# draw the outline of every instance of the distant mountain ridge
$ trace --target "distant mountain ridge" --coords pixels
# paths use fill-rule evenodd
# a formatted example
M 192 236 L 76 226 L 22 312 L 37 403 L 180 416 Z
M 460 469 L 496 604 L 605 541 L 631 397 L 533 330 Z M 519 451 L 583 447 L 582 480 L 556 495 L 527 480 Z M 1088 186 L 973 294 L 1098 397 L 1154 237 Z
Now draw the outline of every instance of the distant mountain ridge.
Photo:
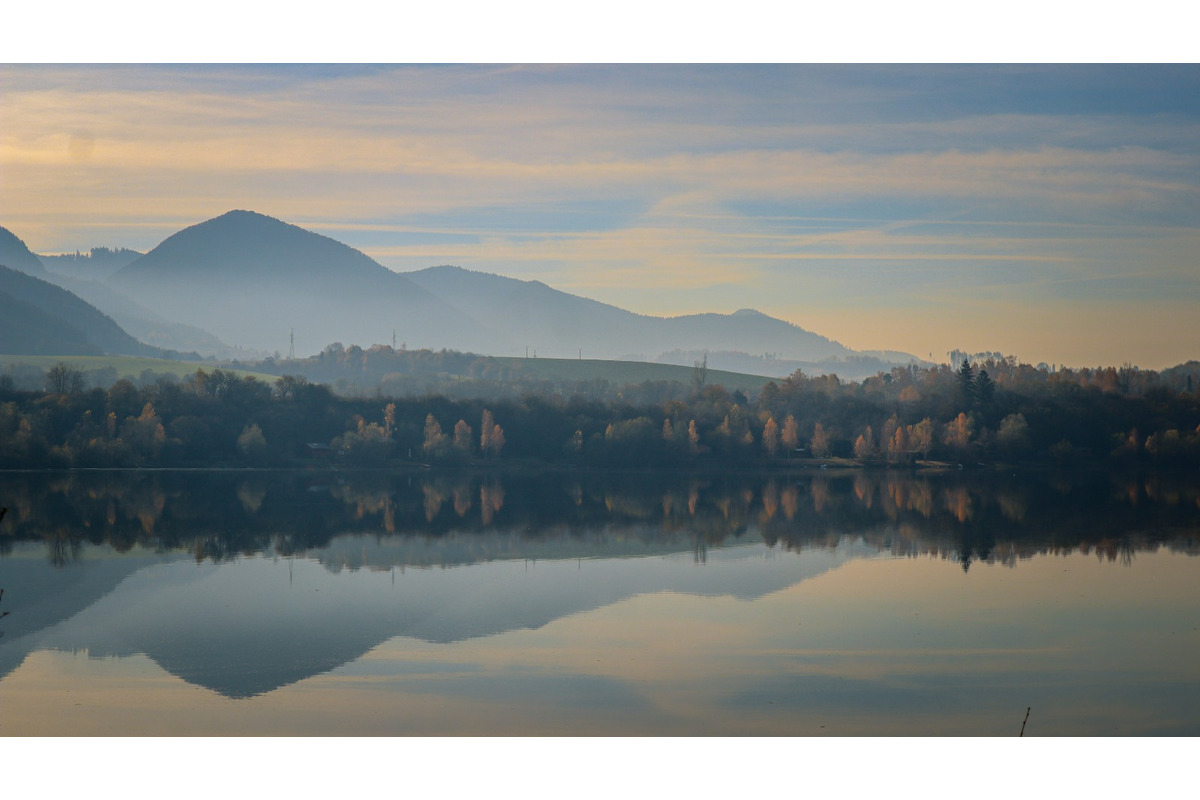
M 393 333 L 414 346 L 461 349 L 496 337 L 474 320 L 364 254 L 337 241 L 255 212 L 236 210 L 178 232 L 110 277 L 108 284 L 169 318 L 214 332 L 232 344 L 285 352 L 292 330 L 300 353 L 315 352 L 334 341 L 367 345 L 389 341 Z
M 312 355 L 335 342 L 363 347 L 392 343 L 412 348 L 449 349 L 486 355 L 662 361 L 675 352 L 720 352 L 782 363 L 844 363 L 861 355 L 837 342 L 755 310 L 662 317 L 640 314 L 558 290 L 538 281 L 527 281 L 446 265 L 404 273 L 392 271 L 356 249 L 328 237 L 253 211 L 234 210 L 181 230 L 113 273 L 104 284 L 130 301 L 124 306 L 95 282 L 73 284 L 61 275 L 50 279 L 76 289 L 126 321 L 144 340 L 155 330 L 163 343 L 197 342 L 196 349 L 212 353 L 219 344 L 282 354 Z M 181 328 L 166 335 L 160 322 L 164 319 Z M 896 363 L 915 360 L 905 353 Z M 216 335 L 199 347 L 206 333 Z M 127 257 L 132 251 L 107 251 Z
M 402 274 L 484 322 L 510 340 L 528 345 L 541 356 L 570 358 L 582 352 L 583 357 L 653 360 L 671 350 L 740 350 L 754 354 L 781 352 L 810 361 L 854 355 L 854 351 L 819 335 L 748 308 L 728 314 L 709 313 L 669 317 L 644 315 L 554 289 L 539 281 L 523 281 L 450 266 L 440 266 Z
M 55 274 L 92 281 L 103 280 L 118 270 L 145 254 L 124 248 L 93 247 L 86 253 L 72 253 L 53 255 L 38 254 L 39 259 L 47 271 Z

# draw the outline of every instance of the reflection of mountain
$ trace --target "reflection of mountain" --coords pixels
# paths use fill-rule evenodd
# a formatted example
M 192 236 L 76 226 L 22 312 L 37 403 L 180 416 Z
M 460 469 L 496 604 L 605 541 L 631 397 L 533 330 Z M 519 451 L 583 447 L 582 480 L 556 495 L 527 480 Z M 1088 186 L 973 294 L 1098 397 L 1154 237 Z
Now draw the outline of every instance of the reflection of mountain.
M 16 668 L 33 647 L 25 643 L 35 641 L 40 633 L 74 616 L 94 604 L 137 571 L 173 559 L 187 558 L 184 554 L 165 556 L 148 552 L 127 553 L 118 558 L 84 558 L 59 567 L 46 558 L 46 545 L 41 543 L 19 543 L 12 553 L 0 560 L 0 585 L 5 591 L 5 610 L 11 612 L 0 623 L 4 636 L 0 641 L 0 677 Z M 106 547 L 101 551 L 110 555 L 111 549 Z
M 442 643 L 532 627 L 641 594 L 666 591 L 753 598 L 805 579 L 861 555 L 929 555 L 970 565 L 976 561 L 1012 564 L 1045 553 L 1091 552 L 1112 561 L 1163 548 L 1196 554 L 1200 487 L 1191 476 L 1015 476 L 985 471 L 930 475 L 890 472 L 704 477 L 660 473 L 475 475 L 380 473 L 97 472 L 9 474 L 3 482 L 4 504 L 14 509 L 0 524 L 0 579 L 9 616 L 0 623 L 0 678 L 13 670 L 30 652 L 49 647 L 107 655 L 145 653 L 176 675 L 233 697 L 253 695 L 333 668 L 398 635 Z M 847 547 L 847 533 L 864 544 Z
M 784 555 L 757 544 L 708 551 L 706 564 L 696 565 L 691 551 L 668 556 L 544 561 L 497 561 L 464 567 L 391 571 L 331 571 L 309 559 L 250 558 L 218 565 L 179 561 L 143 566 L 97 601 L 94 585 L 111 579 L 104 562 L 88 561 L 79 568 L 98 572 L 84 592 L 52 590 L 83 611 L 38 633 L 24 629 L 23 635 L 5 641 L 3 651 L 19 655 L 17 662 L 3 665 L 5 674 L 34 649 L 85 650 L 93 657 L 146 654 L 166 670 L 188 681 L 231 697 L 247 697 L 272 690 L 348 663 L 390 638 L 402 636 L 443 643 L 519 629 L 540 627 L 566 615 L 587 611 L 645 593 L 670 592 L 754 598 L 778 590 L 876 550 L 851 547 Z M 357 536 L 337 541 L 337 549 L 358 549 L 368 563 L 389 558 L 374 537 Z

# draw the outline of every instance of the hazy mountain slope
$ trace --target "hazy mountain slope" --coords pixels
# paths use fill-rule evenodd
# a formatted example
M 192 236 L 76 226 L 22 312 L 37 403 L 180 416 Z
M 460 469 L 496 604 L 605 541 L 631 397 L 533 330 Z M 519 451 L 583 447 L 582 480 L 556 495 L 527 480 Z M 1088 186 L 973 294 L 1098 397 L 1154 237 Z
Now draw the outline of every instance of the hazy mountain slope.
M 499 305 L 497 301 L 522 287 L 526 282 L 508 277 L 465 269 L 457 266 L 443 265 L 401 274 L 405 278 L 437 295 L 461 310 L 477 318 L 482 318 L 495 314 Z
M 23 241 L 6 228 L 0 226 L 0 263 L 12 269 L 26 274 L 44 277 L 45 270 L 41 262 L 36 255 L 31 252 Z
M 113 274 L 108 283 L 159 313 L 177 321 L 213 331 L 232 344 L 287 352 L 290 331 L 294 329 L 297 354 L 313 353 L 334 341 L 364 346 L 390 342 L 393 333 L 408 346 L 462 349 L 499 338 L 468 316 L 414 283 L 342 243 L 266 216 L 248 211 L 232 211 L 174 234 L 141 258 Z
M 658 352 L 688 345 L 697 349 L 710 349 L 737 350 L 753 354 L 775 353 L 783 358 L 811 360 L 852 355 L 853 351 L 836 342 L 792 324 L 749 309 L 743 309 L 729 314 L 710 313 L 675 317 L 667 320 L 672 341 L 671 348 L 664 348 Z
M 538 281 L 525 281 L 449 266 L 438 266 L 403 275 L 472 316 L 488 327 L 503 334 L 515 347 L 511 352 L 503 352 L 485 342 L 475 351 L 495 355 L 523 355 L 526 346 L 545 357 L 573 357 L 582 348 L 584 357 L 614 357 L 632 352 L 645 334 L 644 323 L 651 319 L 609 305 L 556 290 Z
M 120 327 L 143 343 L 153 346 L 183 352 L 194 352 L 206 357 L 211 356 L 225 358 L 244 356 L 209 332 L 200 328 L 168 320 L 102 282 L 75 278 L 48 272 L 45 279 L 73 293 L 111 317 Z
M 28 326 L 23 335 L 0 338 L 0 351 L 10 354 L 45 354 L 46 350 L 29 345 L 28 340 L 35 332 L 50 341 L 61 341 L 64 346 L 79 340 L 71 331 L 77 331 L 90 348 L 75 348 L 62 353 L 86 355 L 102 353 L 155 356 L 161 355 L 161 351 L 137 341 L 118 326 L 116 322 L 77 296 L 48 282 L 0 265 L 0 315 L 22 320 Z M 29 306 L 37 310 L 37 314 L 30 313 Z
M 522 281 L 443 265 L 404 275 L 519 344 L 522 355 L 525 344 L 542 356 L 572 357 L 582 349 L 584 357 L 615 358 L 630 355 L 652 361 L 669 350 L 702 350 L 742 351 L 753 354 L 778 353 L 780 357 L 810 361 L 853 355 L 850 349 L 799 327 L 748 309 L 729 314 L 704 314 L 665 318 L 643 315 L 563 292 L 536 281 Z

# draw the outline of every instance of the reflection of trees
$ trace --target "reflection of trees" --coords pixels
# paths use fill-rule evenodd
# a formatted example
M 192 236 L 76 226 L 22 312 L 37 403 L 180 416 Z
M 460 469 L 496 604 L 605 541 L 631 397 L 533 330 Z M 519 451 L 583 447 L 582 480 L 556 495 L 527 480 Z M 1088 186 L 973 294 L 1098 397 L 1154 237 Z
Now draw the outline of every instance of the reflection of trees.
M 6 476 L 5 503 L 12 509 L 0 525 L 0 543 L 43 539 L 49 560 L 61 567 L 80 557 L 83 544 L 105 544 L 123 552 L 135 546 L 192 553 L 198 559 L 220 560 L 266 551 L 288 556 L 324 546 L 343 533 L 366 533 L 414 542 L 403 558 L 422 561 L 415 542 L 454 537 L 472 557 L 491 558 L 521 550 L 522 542 L 580 544 L 690 551 L 702 562 L 712 548 L 759 535 L 767 545 L 793 550 L 831 547 L 849 536 L 898 555 L 932 555 L 970 565 L 978 561 L 1012 564 L 1036 554 L 1083 551 L 1114 562 L 1130 563 L 1139 550 L 1164 545 L 1181 552 L 1200 553 L 1200 480 L 1187 475 L 1123 476 L 1056 474 L 1047 479 L 984 471 L 933 474 L 869 471 L 835 474 L 829 471 L 803 470 L 788 476 L 681 476 L 664 473 L 551 475 L 504 473 L 503 484 L 494 476 L 461 474 L 317 473 L 198 473 L 84 472 Z
M 470 510 L 472 506 L 472 498 L 469 483 L 455 485 L 453 492 L 453 503 L 455 514 L 460 518 L 464 517 Z
M 253 517 L 261 507 L 266 495 L 266 488 L 257 480 L 246 480 L 238 485 L 237 496 L 246 512 Z
M 812 481 L 811 486 L 811 494 L 814 512 L 818 514 L 823 514 L 830 503 L 830 490 L 827 480 L 823 478 L 817 478 Z
M 779 492 L 777 484 L 774 480 L 769 480 L 762 491 L 762 518 L 766 520 L 773 519 L 779 508 Z
M 811 479 L 808 492 L 798 492 L 799 508 L 791 517 L 762 519 L 764 540 L 789 548 L 822 547 L 850 534 L 882 549 L 905 555 L 925 554 L 955 560 L 967 568 L 976 561 L 1009 564 L 1043 553 L 1094 552 L 1105 560 L 1129 563 L 1137 551 L 1165 544 L 1182 553 L 1200 549 L 1194 543 L 1200 527 L 1200 516 L 1191 508 L 1200 494 L 1200 481 L 1182 476 L 1157 475 L 1150 481 L 1139 479 L 1136 491 L 1130 489 L 1127 479 L 1102 475 L 1053 476 L 1046 481 L 1037 476 L 1006 476 L 993 472 L 928 475 L 870 471 L 833 479 L 822 474 Z M 837 497 L 852 498 L 852 503 L 837 503 Z M 872 505 L 868 499 L 878 496 L 881 502 Z
M 59 531 L 52 535 L 46 537 L 47 557 L 50 563 L 55 567 L 60 569 L 69 564 L 79 560 L 82 546 L 82 542 L 76 538 L 72 537 L 65 531 Z
M 423 498 L 423 506 L 426 522 L 432 522 L 439 513 L 445 498 L 443 494 L 435 484 L 431 483 L 427 483 L 422 486 Z
M 970 491 L 966 487 L 960 486 L 949 487 L 943 491 L 943 506 L 958 522 L 963 523 L 971 519 L 973 514 L 972 499 Z
M 497 482 L 485 481 L 480 488 L 481 521 L 485 527 L 491 525 L 495 515 L 503 508 L 505 497 L 504 488 Z
M 790 521 L 794 519 L 798 510 L 799 504 L 799 489 L 794 485 L 789 485 L 780 494 L 780 500 L 786 519 Z

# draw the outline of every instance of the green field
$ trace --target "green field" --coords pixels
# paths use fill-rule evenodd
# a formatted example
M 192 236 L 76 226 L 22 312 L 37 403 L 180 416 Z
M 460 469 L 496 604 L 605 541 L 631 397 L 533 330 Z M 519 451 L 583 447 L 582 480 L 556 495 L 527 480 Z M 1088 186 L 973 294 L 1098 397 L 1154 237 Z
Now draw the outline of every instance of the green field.
M 655 363 L 590 359 L 494 357 L 495 361 L 513 375 L 527 378 L 571 383 L 602 380 L 614 385 L 638 384 L 648 381 L 676 381 L 690 386 L 694 379 L 693 367 Z M 217 368 L 242 376 L 251 376 L 272 385 L 279 376 L 243 369 L 237 369 L 212 362 L 181 361 L 131 356 L 60 356 L 0 355 L 0 373 L 16 368 L 30 368 L 45 371 L 60 361 L 85 373 L 110 368 L 115 369 L 118 378 L 138 379 L 146 371 L 157 374 L 170 374 L 182 379 L 192 376 L 199 368 L 209 372 Z M 720 384 L 730 391 L 741 390 L 748 393 L 757 393 L 771 378 L 710 369 L 707 373 L 707 385 Z
M 277 376 L 240 369 L 229 368 L 213 362 L 181 361 L 132 356 L 60 356 L 0 355 L 0 373 L 11 367 L 31 367 L 48 371 L 53 365 L 62 362 L 75 369 L 85 372 L 112 368 L 117 372 L 118 378 L 137 378 L 145 371 L 161 374 L 170 374 L 182 378 L 191 377 L 199 368 L 209 372 L 219 368 L 243 377 L 250 376 L 270 384 L 277 380 Z
M 684 384 L 692 384 L 694 371 L 692 367 L 656 363 L 589 359 L 524 358 L 519 357 L 494 357 L 495 362 L 529 377 L 561 381 L 606 380 L 614 384 L 637 384 L 646 381 L 677 381 Z M 757 392 L 773 378 L 707 369 L 707 385 L 720 384 L 730 391 Z

